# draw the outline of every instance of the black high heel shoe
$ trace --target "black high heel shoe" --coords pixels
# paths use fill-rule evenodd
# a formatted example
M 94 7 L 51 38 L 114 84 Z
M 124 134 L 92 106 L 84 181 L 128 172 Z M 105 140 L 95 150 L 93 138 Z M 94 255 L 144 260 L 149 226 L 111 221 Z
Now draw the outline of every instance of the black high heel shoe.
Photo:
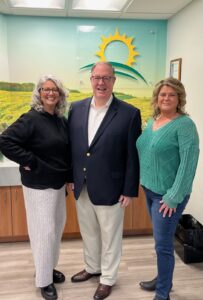
M 140 286 L 143 290 L 150 291 L 155 291 L 156 287 L 157 278 L 156 276 L 153 280 L 149 281 L 142 281 L 140 282 Z

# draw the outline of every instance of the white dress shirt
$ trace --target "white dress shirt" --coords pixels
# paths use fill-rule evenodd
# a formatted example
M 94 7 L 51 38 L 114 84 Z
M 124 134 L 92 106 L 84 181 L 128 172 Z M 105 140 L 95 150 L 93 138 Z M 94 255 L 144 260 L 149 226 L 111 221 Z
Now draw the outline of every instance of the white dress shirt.
M 94 96 L 92 99 L 90 106 L 88 121 L 88 144 L 90 145 L 101 123 L 108 110 L 109 107 L 113 99 L 113 98 L 112 94 L 111 96 L 105 105 L 101 107 L 97 107 L 96 108 Z

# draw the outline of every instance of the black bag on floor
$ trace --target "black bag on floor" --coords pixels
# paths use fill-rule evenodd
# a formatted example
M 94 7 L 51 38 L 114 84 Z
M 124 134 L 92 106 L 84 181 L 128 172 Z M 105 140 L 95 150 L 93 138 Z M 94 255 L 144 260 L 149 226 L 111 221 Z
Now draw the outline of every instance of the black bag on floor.
M 179 221 L 178 226 L 177 224 L 176 232 L 175 234 L 177 238 L 183 242 L 183 243 L 196 248 L 203 248 L 203 227 L 194 217 L 189 214 L 184 214 Z

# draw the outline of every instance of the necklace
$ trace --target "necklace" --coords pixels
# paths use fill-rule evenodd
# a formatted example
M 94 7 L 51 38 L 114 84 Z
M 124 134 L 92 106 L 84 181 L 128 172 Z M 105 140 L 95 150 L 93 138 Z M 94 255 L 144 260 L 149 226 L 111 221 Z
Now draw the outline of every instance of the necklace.
M 171 117 L 168 117 L 159 115 L 155 120 L 153 124 L 153 130 L 155 130 L 163 126 L 168 123 L 174 119 L 178 117 L 179 113 L 178 115 L 177 113 Z

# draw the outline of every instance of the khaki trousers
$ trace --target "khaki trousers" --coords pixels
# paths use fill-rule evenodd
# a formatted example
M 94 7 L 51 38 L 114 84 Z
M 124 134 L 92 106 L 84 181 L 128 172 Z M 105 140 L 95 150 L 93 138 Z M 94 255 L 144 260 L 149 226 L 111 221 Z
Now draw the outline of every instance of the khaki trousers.
M 120 261 L 122 252 L 122 239 L 123 231 L 124 209 L 120 205 L 120 203 L 110 206 L 101 206 L 93 205 L 89 198 L 86 185 L 85 184 L 79 198 L 76 202 L 77 204 L 77 212 L 81 235 L 82 235 L 84 251 L 85 268 L 88 273 L 102 273 L 100 279 L 100 283 L 113 286 L 116 281 Z
M 32 252 L 34 260 L 36 276 L 35 280 L 37 287 L 45 287 L 53 282 L 53 270 L 58 263 L 61 239 L 64 227 L 65 226 L 66 214 L 65 185 L 60 190 L 48 189 L 43 190 L 33 189 L 23 186 L 23 189 L 26 211 L 28 230 Z

